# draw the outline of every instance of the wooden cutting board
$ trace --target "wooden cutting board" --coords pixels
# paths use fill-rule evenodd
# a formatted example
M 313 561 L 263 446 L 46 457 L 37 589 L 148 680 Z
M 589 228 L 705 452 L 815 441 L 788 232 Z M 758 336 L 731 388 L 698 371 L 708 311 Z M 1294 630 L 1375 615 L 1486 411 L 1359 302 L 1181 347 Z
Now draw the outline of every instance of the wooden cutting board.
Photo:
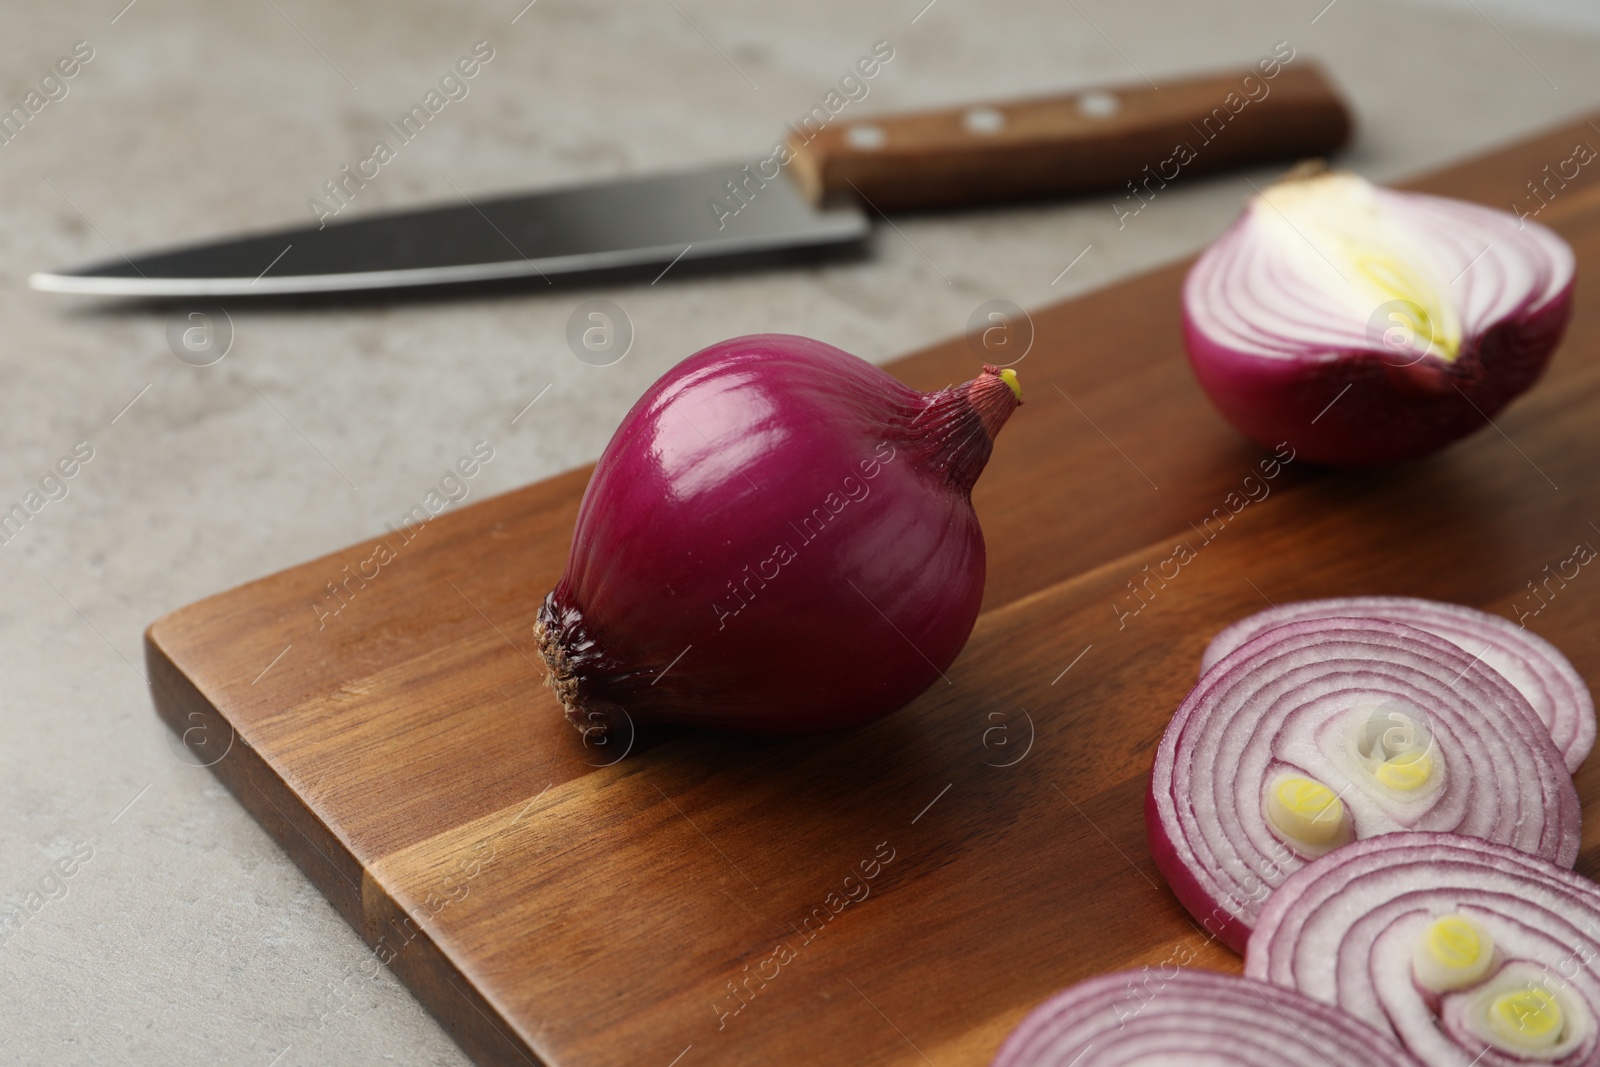
M 1036 344 L 1020 368 L 1028 399 L 1005 429 L 973 497 L 990 545 L 985 613 L 944 683 L 888 719 L 842 735 L 773 742 L 669 731 L 619 754 L 582 745 L 545 686 L 531 636 L 536 608 L 562 569 L 587 468 L 434 518 L 408 542 L 391 532 L 174 612 L 149 627 L 145 646 L 158 710 L 355 927 L 478 1062 L 566 1065 L 751 1063 L 984 1064 L 1027 1010 L 1054 990 L 1102 970 L 1174 963 L 1238 970 L 1238 959 L 1198 934 L 1164 886 L 1145 849 L 1141 807 L 1152 751 L 1216 629 L 1273 601 L 1361 593 L 1417 594 L 1519 615 L 1568 654 L 1593 687 L 1600 683 L 1600 567 L 1543 585 L 1582 544 L 1600 546 L 1600 163 L 1589 163 L 1538 215 L 1572 242 L 1580 258 L 1576 319 L 1546 379 L 1487 429 L 1426 462 L 1384 472 L 1332 473 L 1290 463 L 1234 515 L 1244 481 L 1264 456 L 1223 424 L 1196 387 L 1183 355 L 1177 306 L 1183 263 L 1036 313 Z M 1600 126 L 1582 121 L 1416 182 L 1415 187 L 1499 206 L 1538 207 L 1526 183 L 1558 174 L 1579 143 L 1600 147 Z M 925 389 L 972 377 L 978 361 L 959 338 L 891 365 L 896 376 Z M 341 583 L 384 543 L 393 557 L 330 619 L 328 582 Z M 1182 541 L 1197 557 L 1161 586 L 1142 579 Z M 1600 819 L 1588 818 L 1579 870 L 1600 874 Z M 1587 816 L 1600 801 L 1600 760 L 1578 776 Z

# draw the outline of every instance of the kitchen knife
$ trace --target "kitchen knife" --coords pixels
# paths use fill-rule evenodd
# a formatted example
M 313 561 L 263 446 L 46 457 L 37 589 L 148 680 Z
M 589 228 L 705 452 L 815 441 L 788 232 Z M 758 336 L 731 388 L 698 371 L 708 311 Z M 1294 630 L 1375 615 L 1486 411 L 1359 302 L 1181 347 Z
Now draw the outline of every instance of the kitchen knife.
M 136 297 L 244 296 L 345 291 L 549 276 L 616 267 L 670 266 L 681 260 L 860 242 L 869 231 L 868 212 L 936 209 L 1110 189 L 1119 218 L 1137 208 L 1179 177 L 1243 164 L 1327 154 L 1346 141 L 1352 125 L 1346 109 L 1321 71 L 1304 60 L 1292 66 L 1270 61 L 1242 71 L 1152 85 L 1087 90 L 1064 96 L 879 117 L 859 117 L 818 108 L 788 128 L 786 148 L 751 163 L 490 198 L 238 237 L 30 276 L 32 288 L 53 292 Z

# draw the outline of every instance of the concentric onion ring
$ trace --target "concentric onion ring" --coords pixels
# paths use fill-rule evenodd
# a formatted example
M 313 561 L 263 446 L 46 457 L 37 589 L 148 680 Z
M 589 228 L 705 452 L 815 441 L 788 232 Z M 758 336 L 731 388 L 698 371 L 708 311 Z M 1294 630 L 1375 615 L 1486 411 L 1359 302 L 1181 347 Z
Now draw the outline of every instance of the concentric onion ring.
M 1249 940 L 1246 975 L 1292 988 L 1345 1011 L 1399 1040 L 1426 1065 L 1505 1067 L 1532 1062 L 1555 1062 L 1567 1067 L 1600 1065 L 1600 887 L 1579 875 L 1504 846 L 1450 834 L 1394 834 L 1346 846 L 1297 871 L 1268 901 Z M 1413 960 L 1432 927 L 1441 920 L 1464 920 L 1480 931 L 1484 942 L 1474 950 L 1491 955 L 1491 967 L 1476 984 L 1441 992 L 1427 990 Z M 1541 1032 L 1553 1043 L 1543 1052 L 1521 1047 Z M 1509 1000 L 1511 1010 L 1498 1012 L 1503 1028 L 1493 1026 L 1495 1003 Z M 1558 1005 L 1552 1016 L 1540 1018 L 1540 1001 Z
M 1593 747 L 1596 735 L 1595 707 L 1590 691 L 1568 659 L 1547 641 L 1503 617 L 1460 605 L 1409 597 L 1364 596 L 1323 599 L 1284 604 L 1249 616 L 1220 631 L 1203 654 L 1201 672 L 1253 637 L 1278 625 L 1313 618 L 1368 617 L 1406 623 L 1453 642 L 1504 676 L 1526 697 L 1563 753 L 1569 772 L 1575 772 Z
M 1208 1064 L 1227 1064 L 1242 1067 L 1280 1067 L 1284 1064 L 1359 1064 L 1365 1067 L 1418 1067 L 1418 1061 L 1373 1028 L 1294 990 L 1213 972 L 1174 971 L 1170 976 L 1149 969 L 1099 975 L 1057 994 L 1030 1013 L 1003 1045 L 992 1067 L 1124 1067 L 1128 1065 L 1191 1067 Z
M 1403 624 L 1379 620 L 1313 619 L 1274 628 L 1233 651 L 1204 675 L 1174 715 L 1157 750 L 1145 811 L 1152 854 L 1176 895 L 1207 931 L 1240 952 L 1264 900 L 1308 860 L 1352 839 L 1410 830 L 1447 831 L 1496 841 L 1568 867 L 1577 859 L 1579 800 L 1560 753 L 1525 698 L 1506 680 L 1442 638 Z M 1410 731 L 1414 745 L 1388 758 L 1390 734 Z M 1298 799 L 1319 797 L 1323 807 L 1295 808 Z

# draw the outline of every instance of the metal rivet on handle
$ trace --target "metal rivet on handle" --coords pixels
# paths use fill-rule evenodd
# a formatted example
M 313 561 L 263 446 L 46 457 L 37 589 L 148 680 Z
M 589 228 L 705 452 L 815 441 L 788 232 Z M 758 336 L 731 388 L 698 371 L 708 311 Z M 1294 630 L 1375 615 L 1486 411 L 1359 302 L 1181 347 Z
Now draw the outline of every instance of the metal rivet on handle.
M 887 139 L 885 131 L 879 126 L 866 123 L 859 123 L 847 127 L 845 135 L 847 143 L 852 147 L 864 150 L 873 150 L 883 147 Z
M 1080 113 L 1090 118 L 1106 118 L 1116 114 L 1121 108 L 1121 101 L 1114 94 L 1101 90 L 1089 90 L 1077 96 L 1077 106 Z
M 987 107 L 974 107 L 965 111 L 962 117 L 963 126 L 970 132 L 978 134 L 993 134 L 1001 131 L 1006 126 L 1006 118 L 1000 111 Z

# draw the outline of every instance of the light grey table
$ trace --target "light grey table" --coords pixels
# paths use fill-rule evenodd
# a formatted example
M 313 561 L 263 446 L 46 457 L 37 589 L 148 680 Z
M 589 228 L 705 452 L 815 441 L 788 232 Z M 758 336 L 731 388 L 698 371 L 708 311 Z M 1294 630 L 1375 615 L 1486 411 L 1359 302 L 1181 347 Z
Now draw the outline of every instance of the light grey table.
M 1194 251 L 1224 228 L 1249 188 L 1243 174 L 1171 189 L 1120 230 L 1109 198 L 918 219 L 879 232 L 875 257 L 826 267 L 559 292 L 302 311 L 233 308 L 233 348 L 215 366 L 191 367 L 169 351 L 167 316 L 29 293 L 27 272 L 168 242 L 309 219 L 308 201 L 480 40 L 495 58 L 358 196 L 350 212 L 755 154 L 880 38 L 897 50 L 862 109 L 933 105 L 1167 76 L 1251 61 L 1281 40 L 1328 65 L 1360 113 L 1360 132 L 1345 164 L 1380 179 L 1416 172 L 1600 105 L 1599 18 L 1583 0 L 1438 0 L 1426 6 L 1376 0 L 1113 3 L 1108 0 L 928 0 L 729 3 L 678 0 L 479 0 L 474 3 L 150 0 L 9 4 L 0 34 L 0 110 L 23 104 L 41 77 L 83 40 L 94 54 L 0 151 L 0 507 L 22 501 L 80 441 L 94 454 L 0 550 L 0 904 L 21 921 L 0 919 L 0 1061 L 23 1063 L 460 1063 L 462 1054 L 391 975 L 368 976 L 361 940 L 208 773 L 181 760 L 150 707 L 141 664 L 141 628 L 171 608 L 361 538 L 407 511 L 475 441 L 491 441 L 496 457 L 470 485 L 473 500 L 593 459 L 632 400 L 673 362 L 724 336 L 759 331 L 805 332 L 880 361 L 961 331 L 977 304 L 998 296 L 1033 308 Z M 623 306 L 638 332 L 632 352 L 614 367 L 589 367 L 566 350 L 563 325 L 576 303 L 600 294 Z

